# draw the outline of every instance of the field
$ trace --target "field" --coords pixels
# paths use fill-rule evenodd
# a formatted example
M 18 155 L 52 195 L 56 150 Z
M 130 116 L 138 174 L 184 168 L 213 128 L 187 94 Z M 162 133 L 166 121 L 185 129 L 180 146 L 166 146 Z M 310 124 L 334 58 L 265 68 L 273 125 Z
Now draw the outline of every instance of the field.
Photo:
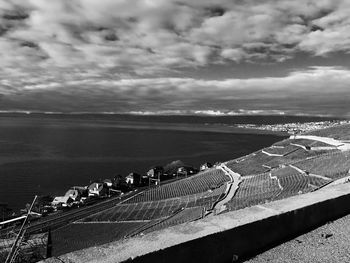
M 308 133 L 308 135 L 312 135 L 324 137 L 328 137 L 340 140 L 350 140 L 350 136 L 349 132 L 350 128 L 350 125 L 343 125 L 341 126 L 332 127 L 325 129 L 319 130 Z
M 330 181 L 320 178 L 303 174 L 290 167 L 286 167 L 284 168 L 276 169 L 270 172 L 258 175 L 244 179 L 240 185 L 234 197 L 229 201 L 228 206 L 229 211 L 240 209 L 251 206 L 265 203 L 271 201 L 285 198 L 291 196 L 312 191 L 330 182 Z
M 313 176 L 309 175 L 311 176 L 307 176 L 309 185 L 315 189 L 316 189 L 325 185 L 331 182 L 330 180 L 326 180 L 318 177 Z
M 313 159 L 301 161 L 295 164 L 295 166 L 312 174 L 320 175 L 328 177 L 334 179 L 341 177 L 349 172 L 350 168 L 350 155 L 348 152 L 344 153 L 340 152 L 336 152 L 331 154 L 323 155 Z
M 283 189 L 280 197 L 286 197 L 297 194 L 308 192 L 310 189 L 307 177 L 304 175 L 293 169 L 289 167 L 286 167 L 272 172 L 272 176 L 276 176 L 279 181 Z
M 337 148 L 333 146 L 323 142 L 319 141 L 316 141 L 311 144 L 309 145 L 312 147 L 334 147 L 335 149 Z
M 242 159 L 238 162 L 234 160 L 227 162 L 227 166 L 233 171 L 240 174 L 240 175 L 244 176 L 256 174 L 260 174 L 266 172 L 268 169 L 262 166 L 264 164 L 272 160 L 275 157 L 272 157 L 268 156 L 260 151 L 259 152 L 246 156 L 246 158 Z
M 277 167 L 281 165 L 285 165 L 319 155 L 330 152 L 331 151 L 309 151 L 293 146 L 286 146 L 286 148 L 270 148 L 277 152 L 284 153 L 288 153 L 284 156 L 269 156 L 261 152 L 262 151 L 246 156 L 245 158 L 241 158 L 238 162 L 234 160 L 227 162 L 227 166 L 233 171 L 238 173 L 243 176 L 253 175 L 260 174 L 264 173 L 268 171 L 272 168 Z
M 286 155 L 294 151 L 300 149 L 297 146 L 289 145 L 282 148 L 276 147 L 272 147 L 264 149 L 264 151 L 270 154 Z
M 290 138 L 273 144 L 273 146 L 284 146 L 284 147 L 288 146 L 292 144 L 297 144 L 305 146 L 309 146 L 315 142 L 314 140 L 304 139 L 290 139 Z
M 141 226 L 146 223 L 134 222 L 129 222 L 127 223 L 80 223 L 70 224 L 62 228 L 52 231 L 52 240 L 53 250 L 52 252 L 54 256 L 58 256 L 69 252 L 93 246 L 95 246 L 111 242 L 122 238 L 137 228 Z
M 271 178 L 268 173 L 266 173 L 251 177 L 243 180 L 240 185 L 234 197 L 229 201 L 228 206 L 228 210 L 235 210 L 243 208 L 273 200 L 282 192 L 278 184 L 277 180 Z
M 202 218 L 203 214 L 203 208 L 199 206 L 196 207 L 186 208 L 173 216 L 165 220 L 158 224 L 156 224 L 152 227 L 143 232 L 148 233 L 157 230 L 163 229 L 168 227 L 173 226 L 187 222 L 189 222 Z
M 287 147 L 293 144 L 301 145 L 307 147 L 307 146 L 312 147 L 327 147 L 332 146 L 328 144 L 323 142 L 311 140 L 309 139 L 287 139 L 280 142 L 273 144 L 273 146 L 282 147 Z
M 128 201 L 128 203 L 132 203 L 154 201 L 185 196 L 201 193 L 208 191 L 208 190 L 220 187 L 220 186 L 231 179 L 228 176 L 224 174 L 224 172 L 218 169 L 210 169 L 190 177 L 176 181 L 175 182 L 160 186 L 146 191 L 141 194 L 136 196 Z
M 109 222 L 130 221 L 143 220 L 143 221 L 169 217 L 176 211 L 182 208 L 194 207 L 199 206 L 204 207 L 209 210 L 219 197 L 221 197 L 226 188 L 226 184 L 211 191 L 207 191 L 202 193 L 174 198 L 161 200 L 122 204 L 87 217 L 81 220 L 81 222 Z

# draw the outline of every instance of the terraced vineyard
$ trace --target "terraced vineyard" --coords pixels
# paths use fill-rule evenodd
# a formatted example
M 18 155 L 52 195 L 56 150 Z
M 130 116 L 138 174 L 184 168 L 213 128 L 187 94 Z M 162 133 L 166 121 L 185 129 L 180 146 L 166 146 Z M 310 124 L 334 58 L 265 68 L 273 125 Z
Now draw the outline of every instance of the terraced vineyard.
M 158 187 L 152 189 L 141 194 L 136 196 L 128 201 L 128 203 L 145 202 L 152 201 L 161 200 L 202 193 L 211 189 L 219 187 L 230 179 L 224 172 L 218 169 L 211 169 L 193 176 Z
M 279 185 L 278 180 L 271 178 L 269 174 L 265 173 L 266 174 L 261 174 L 256 176 L 247 178 L 242 181 L 235 195 L 228 204 L 228 209 L 231 211 L 258 204 L 273 200 L 281 193 L 281 189 Z
M 308 133 L 308 135 L 312 135 L 324 137 L 328 137 L 341 140 L 350 140 L 350 132 L 349 134 L 350 129 L 350 125 L 341 125 L 343 126 L 338 126 L 332 127 L 325 129 L 315 131 Z
M 274 158 L 266 155 L 260 151 L 259 152 L 246 156 L 246 158 L 242 159 L 238 162 L 234 160 L 227 162 L 227 166 L 233 171 L 238 173 L 243 176 L 255 174 L 265 173 L 268 169 L 265 167 L 263 167 L 264 164 L 270 161 Z
M 80 223 L 70 224 L 62 228 L 52 231 L 53 256 L 57 256 L 73 251 L 93 246 L 101 245 L 107 243 L 117 240 L 122 238 L 134 230 L 145 224 L 145 222 L 126 222 L 121 223 Z
M 171 217 L 165 220 L 158 224 L 156 224 L 145 231 L 144 232 L 144 233 L 148 233 L 157 230 L 163 229 L 172 226 L 184 223 L 189 222 L 202 218 L 204 211 L 202 207 L 198 206 L 196 207 L 188 208 L 184 209 L 178 213 Z
M 315 189 L 319 188 L 326 185 L 331 182 L 331 180 L 327 180 L 319 177 L 314 177 L 316 176 L 309 175 L 308 177 L 307 175 L 309 185 Z
M 307 192 L 311 190 L 308 180 L 306 176 L 293 169 L 289 167 L 288 167 L 277 170 L 276 172 L 272 172 L 272 175 L 277 177 L 283 189 L 280 197 L 287 197 L 293 195 Z
M 285 198 L 287 197 L 312 191 L 329 183 L 332 180 L 327 180 L 323 178 L 309 175 L 301 173 L 292 168 L 287 166 L 287 167 L 276 169 L 270 172 L 249 177 L 243 180 L 238 189 L 235 195 L 228 204 L 228 208 L 230 211 L 248 207 L 253 205 L 262 204 L 271 201 Z
M 331 147 L 333 146 L 326 143 L 320 141 L 316 141 L 311 144 L 309 145 L 312 147 Z M 334 145 L 333 147 L 335 148 Z
M 286 153 L 286 156 L 269 156 L 260 151 L 256 153 L 249 155 L 244 158 L 242 158 L 238 161 L 234 160 L 227 162 L 227 166 L 232 170 L 244 176 L 253 175 L 264 173 L 268 171 L 272 168 L 279 167 L 281 165 L 285 165 L 319 155 L 331 152 L 329 151 L 310 151 L 295 147 L 296 146 L 287 146 L 287 151 L 283 149 L 277 150 L 279 148 L 276 148 L 276 152 Z
M 226 188 L 226 184 L 211 191 L 209 191 L 193 195 L 155 201 L 149 201 L 143 202 L 122 204 L 87 217 L 81 220 L 81 222 L 107 222 L 151 220 L 168 217 L 172 215 L 176 211 L 182 208 L 195 207 L 202 207 L 209 209 L 224 192 Z
M 289 145 L 282 148 L 278 147 L 272 147 L 264 149 L 264 151 L 270 154 L 286 155 L 295 151 L 299 149 L 298 147 L 291 145 Z
M 330 183 L 339 178 L 349 175 L 350 165 L 350 152 L 341 152 L 337 150 L 330 149 L 315 151 L 291 145 L 293 143 L 305 146 L 323 147 L 328 145 L 322 142 L 305 139 L 286 139 L 264 150 L 273 154 L 280 154 L 284 156 L 270 156 L 260 151 L 229 161 L 222 165 L 183 179 L 149 189 L 139 193 L 135 192 L 134 196 L 117 203 L 113 207 L 109 206 L 85 217 L 77 222 L 53 232 L 53 239 L 58 248 L 55 252 L 56 255 L 81 248 L 113 241 L 124 237 L 128 237 L 143 233 L 147 233 L 179 224 L 199 219 L 208 211 L 220 211 L 217 206 L 227 208 L 226 212 L 285 198 L 313 191 Z M 338 130 L 320 131 L 314 133 L 325 135 L 331 131 L 332 136 L 344 138 L 349 135 L 349 126 Z M 67 240 L 69 240 L 70 248 L 68 246 Z
M 267 166 L 273 167 L 277 167 L 280 165 L 286 165 L 296 163 L 296 162 L 310 158 L 316 157 L 321 155 L 326 154 L 333 152 L 340 152 L 337 150 L 327 150 L 319 151 L 305 150 L 301 148 L 298 149 L 282 157 L 276 157 L 274 158 L 270 161 L 264 164 Z
M 206 192 L 201 192 L 197 194 L 181 196 L 174 198 L 160 200 L 157 198 L 153 201 L 144 201 L 119 204 L 114 207 L 86 217 L 78 222 L 64 227 L 53 233 L 53 239 L 54 245 L 57 249 L 54 254 L 58 255 L 79 249 L 114 241 L 129 235 L 146 231 L 148 232 L 197 219 L 203 215 L 204 211 L 211 209 L 214 203 L 221 198 L 226 189 L 226 184 L 222 183 L 220 186 L 212 190 L 205 188 Z M 212 182 L 211 177 L 217 175 L 215 182 L 224 178 L 221 170 L 216 170 L 217 172 L 212 171 L 204 173 L 203 181 L 208 182 Z M 68 245 L 67 241 L 78 236 L 80 240 L 73 242 Z M 179 182 L 192 181 L 194 177 L 178 181 Z M 92 228 L 89 234 L 85 232 L 89 232 L 89 228 Z M 150 192 L 156 190 L 152 189 Z
M 273 144 L 273 146 L 282 147 L 287 147 L 291 145 L 299 145 L 307 147 L 327 147 L 332 146 L 326 143 L 318 141 L 314 141 L 310 139 L 287 139 L 280 142 Z
M 296 144 L 305 146 L 309 146 L 317 142 L 314 142 L 316 141 L 305 139 L 289 139 L 289 142 L 293 144 Z
M 320 156 L 320 157 L 308 160 L 301 161 L 295 164 L 299 168 L 313 174 L 325 176 L 334 179 L 340 178 L 349 172 L 350 168 L 350 155 L 348 152 L 342 153 L 344 152 L 339 152 L 331 154 L 325 155 Z
M 297 150 L 288 155 L 283 157 L 284 159 L 286 164 L 292 163 L 297 161 L 312 157 L 322 154 L 329 152 L 327 151 L 322 152 L 318 151 L 305 150 L 300 148 L 300 149 Z

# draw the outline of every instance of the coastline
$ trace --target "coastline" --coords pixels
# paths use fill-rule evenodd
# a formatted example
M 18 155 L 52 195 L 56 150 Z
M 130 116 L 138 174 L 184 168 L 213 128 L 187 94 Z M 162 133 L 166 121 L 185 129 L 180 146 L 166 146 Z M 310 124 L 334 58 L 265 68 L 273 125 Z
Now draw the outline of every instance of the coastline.
M 156 122 L 136 121 L 114 120 L 100 120 L 102 119 L 85 120 L 70 119 L 42 118 L 8 117 L 0 116 L 4 125 L 17 125 L 24 126 L 33 125 L 33 123 L 44 124 L 47 126 L 58 128 L 112 128 L 123 129 L 146 130 L 182 131 L 187 132 L 201 132 L 220 133 L 266 135 L 271 135 L 285 137 L 290 135 L 286 132 L 275 131 L 269 130 L 265 130 L 250 128 L 244 128 L 236 127 L 234 123 L 230 124 L 222 123 L 192 123 Z

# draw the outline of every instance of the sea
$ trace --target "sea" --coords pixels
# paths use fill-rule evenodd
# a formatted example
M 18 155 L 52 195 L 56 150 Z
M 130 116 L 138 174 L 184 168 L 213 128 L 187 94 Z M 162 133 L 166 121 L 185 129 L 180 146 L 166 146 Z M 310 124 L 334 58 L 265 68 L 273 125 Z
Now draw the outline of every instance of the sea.
M 4 203 L 17 212 L 33 199 L 35 195 L 49 195 L 56 196 L 63 195 L 70 187 L 87 185 L 94 180 L 112 178 L 119 174 L 125 176 L 131 172 L 144 173 L 154 165 L 165 165 L 172 161 L 179 160 L 196 167 L 205 162 L 215 163 L 232 159 L 245 155 L 274 143 L 285 138 L 286 134 L 240 129 L 234 127 L 235 124 L 268 124 L 294 122 L 305 122 L 327 120 L 330 118 L 290 116 L 148 116 L 113 114 L 45 114 L 35 113 L 30 114 L 0 113 L 0 203 Z

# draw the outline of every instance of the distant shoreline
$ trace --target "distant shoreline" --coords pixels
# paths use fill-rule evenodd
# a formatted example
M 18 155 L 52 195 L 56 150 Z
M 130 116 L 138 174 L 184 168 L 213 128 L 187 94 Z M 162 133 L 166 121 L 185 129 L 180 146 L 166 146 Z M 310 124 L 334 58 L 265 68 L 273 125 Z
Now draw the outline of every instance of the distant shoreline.
M 15 117 L 16 125 L 24 126 L 31 125 L 35 122 L 45 123 L 48 126 L 59 128 L 82 128 L 86 127 L 93 128 L 109 128 L 143 130 L 157 130 L 172 131 L 195 132 L 225 133 L 238 134 L 251 134 L 272 135 L 285 137 L 290 135 L 286 132 L 264 130 L 249 128 L 243 128 L 235 127 L 234 124 L 216 123 L 182 123 L 158 122 L 136 121 L 115 120 L 95 119 L 88 123 L 86 119 L 81 120 L 75 119 L 58 119 L 54 118 L 54 123 L 49 121 L 52 118 L 39 118 L 39 116 L 35 116 L 34 118 L 28 118 L 24 116 L 17 116 Z M 11 119 L 11 125 L 14 125 L 14 119 L 10 116 L 2 116 L 2 122 L 6 121 L 7 118 Z
M 145 115 L 111 114 L 54 114 L 32 113 L 28 114 L 22 113 L 9 113 L 1 112 L 0 116 L 1 122 L 5 125 L 27 127 L 25 126 L 35 124 L 58 128 L 91 128 L 122 129 L 172 131 L 193 132 L 201 132 L 239 134 L 268 135 L 273 135 L 283 137 L 290 136 L 287 131 L 279 131 L 267 129 L 260 129 L 252 127 L 239 127 L 238 125 L 243 126 L 253 124 L 258 126 L 265 125 L 271 125 L 287 123 L 301 123 L 316 122 L 334 120 L 340 120 L 336 117 L 304 116 L 286 116 L 266 115 L 230 116 L 170 115 L 166 116 L 156 115 L 149 116 Z

